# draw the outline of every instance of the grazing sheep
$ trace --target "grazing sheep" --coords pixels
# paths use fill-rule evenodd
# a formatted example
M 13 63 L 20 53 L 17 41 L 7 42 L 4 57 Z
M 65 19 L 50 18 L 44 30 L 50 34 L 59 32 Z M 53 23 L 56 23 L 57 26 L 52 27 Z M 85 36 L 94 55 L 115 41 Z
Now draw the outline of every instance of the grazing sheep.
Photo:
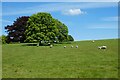
M 50 44 L 49 42 L 48 44 Z
M 98 46 L 98 49 L 107 49 L 107 46 Z
M 66 48 L 66 46 L 63 47 Z
M 47 44 L 50 45 L 50 43 Z
M 54 45 L 50 45 L 50 48 L 54 47 L 52 46 Z
M 94 43 L 96 41 L 93 40 L 92 42 Z
M 73 45 L 71 45 L 71 48 L 73 48 Z
M 76 45 L 76 48 L 78 48 L 78 45 Z
M 57 41 L 54 41 L 55 44 Z
M 101 49 L 101 46 L 98 46 L 98 49 Z

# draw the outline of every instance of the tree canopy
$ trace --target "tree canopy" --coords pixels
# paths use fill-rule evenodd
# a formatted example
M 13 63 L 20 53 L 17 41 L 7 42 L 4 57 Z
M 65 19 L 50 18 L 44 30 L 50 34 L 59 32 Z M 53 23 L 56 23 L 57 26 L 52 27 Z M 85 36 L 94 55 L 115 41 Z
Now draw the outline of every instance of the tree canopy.
M 26 38 L 25 34 L 26 26 L 27 22 L 29 17 L 27 16 L 24 16 L 17 18 L 15 22 L 14 20 L 14 22 L 12 25 L 8 25 L 4 28 L 6 29 L 8 34 L 7 36 L 7 40 L 8 44 L 10 42 L 24 42 L 24 41 Z
M 69 41 L 74 41 L 74 39 L 71 35 L 67 35 L 69 36 Z
M 50 13 L 40 12 L 35 14 L 34 14 L 30 16 L 23 16 L 16 19 L 12 25 L 8 25 L 4 28 L 6 29 L 8 34 L 6 38 L 6 42 L 8 43 L 13 42 L 25 42 L 29 43 L 32 42 L 36 42 L 42 44 L 42 42 L 49 43 L 56 43 L 69 41 L 73 41 L 74 40 L 71 35 L 70 37 L 68 34 L 68 30 L 67 26 L 58 20 L 53 18 Z
M 53 43 L 53 42 L 57 42 L 68 41 L 68 29 L 66 25 L 62 23 L 58 20 L 53 18 L 52 17 L 49 13 L 36 13 L 38 14 L 34 14 L 28 19 L 27 26 L 25 33 L 26 35 L 26 40 L 24 41 L 29 42 L 37 42 L 41 43 L 43 41 Z
M 2 44 L 6 44 L 7 37 L 5 35 L 1 35 L 3 36 L 0 36 L 0 44 L 2 41 Z

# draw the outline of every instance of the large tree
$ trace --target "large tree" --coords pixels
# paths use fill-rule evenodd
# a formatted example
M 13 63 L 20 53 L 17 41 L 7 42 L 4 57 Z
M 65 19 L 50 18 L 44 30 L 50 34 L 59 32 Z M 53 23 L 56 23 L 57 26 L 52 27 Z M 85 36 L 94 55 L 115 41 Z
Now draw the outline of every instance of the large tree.
M 4 28 L 6 29 L 8 34 L 7 36 L 7 40 L 8 44 L 10 42 L 24 42 L 24 41 L 26 38 L 25 34 L 26 26 L 27 22 L 29 17 L 27 16 L 24 16 L 17 18 L 15 22 L 14 20 L 14 22 L 12 25 L 8 25 Z
M 74 39 L 71 35 L 67 35 L 69 36 L 69 41 L 74 41 Z
M 68 29 L 66 25 L 62 23 L 58 20 L 53 18 L 51 15 L 52 14 L 46 13 L 36 13 L 38 14 L 34 14 L 31 16 L 30 17 L 28 20 L 27 24 L 27 28 L 25 32 L 26 36 L 26 40 L 24 41 L 29 42 L 39 42 L 41 44 L 42 41 L 47 42 L 53 43 L 54 42 L 58 42 L 67 41 L 68 39 Z

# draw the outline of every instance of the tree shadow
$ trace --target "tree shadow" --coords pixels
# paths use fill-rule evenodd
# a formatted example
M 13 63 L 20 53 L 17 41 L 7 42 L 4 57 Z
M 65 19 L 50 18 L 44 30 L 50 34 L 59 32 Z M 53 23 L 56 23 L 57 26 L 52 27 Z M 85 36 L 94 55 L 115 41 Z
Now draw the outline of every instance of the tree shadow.
M 54 45 L 55 46 L 61 44 L 72 44 L 74 42 L 69 41 L 68 42 L 64 42 L 54 43 L 49 44 L 47 43 L 43 43 L 39 44 L 39 46 L 47 46 Z M 38 44 L 39 43 L 21 43 L 23 47 L 24 46 L 38 46 Z
M 36 43 L 23 43 L 22 46 L 38 46 L 38 44 Z M 47 44 L 39 44 L 39 46 L 50 46 Z
M 22 43 L 22 46 L 37 46 L 37 43 Z

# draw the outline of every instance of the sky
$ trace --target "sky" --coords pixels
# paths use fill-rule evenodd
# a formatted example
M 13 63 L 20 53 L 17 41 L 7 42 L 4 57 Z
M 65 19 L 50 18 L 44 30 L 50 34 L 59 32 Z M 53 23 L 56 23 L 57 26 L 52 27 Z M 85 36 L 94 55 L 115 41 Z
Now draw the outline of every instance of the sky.
M 0 0 L 3 2 L 119 2 L 119 0 Z
M 2 2 L 2 20 L 0 17 L 0 21 L 2 21 L 2 34 L 7 35 L 4 28 L 7 25 L 11 25 L 16 19 L 17 18 L 21 16 L 30 16 L 33 14 L 40 12 L 46 12 L 50 13 L 53 17 L 53 18 L 57 19 L 66 25 L 67 25 L 69 32 L 70 36 L 71 34 L 75 40 L 75 41 L 86 40 L 90 40 L 105 39 L 118 38 L 118 3 L 116 2 Z

